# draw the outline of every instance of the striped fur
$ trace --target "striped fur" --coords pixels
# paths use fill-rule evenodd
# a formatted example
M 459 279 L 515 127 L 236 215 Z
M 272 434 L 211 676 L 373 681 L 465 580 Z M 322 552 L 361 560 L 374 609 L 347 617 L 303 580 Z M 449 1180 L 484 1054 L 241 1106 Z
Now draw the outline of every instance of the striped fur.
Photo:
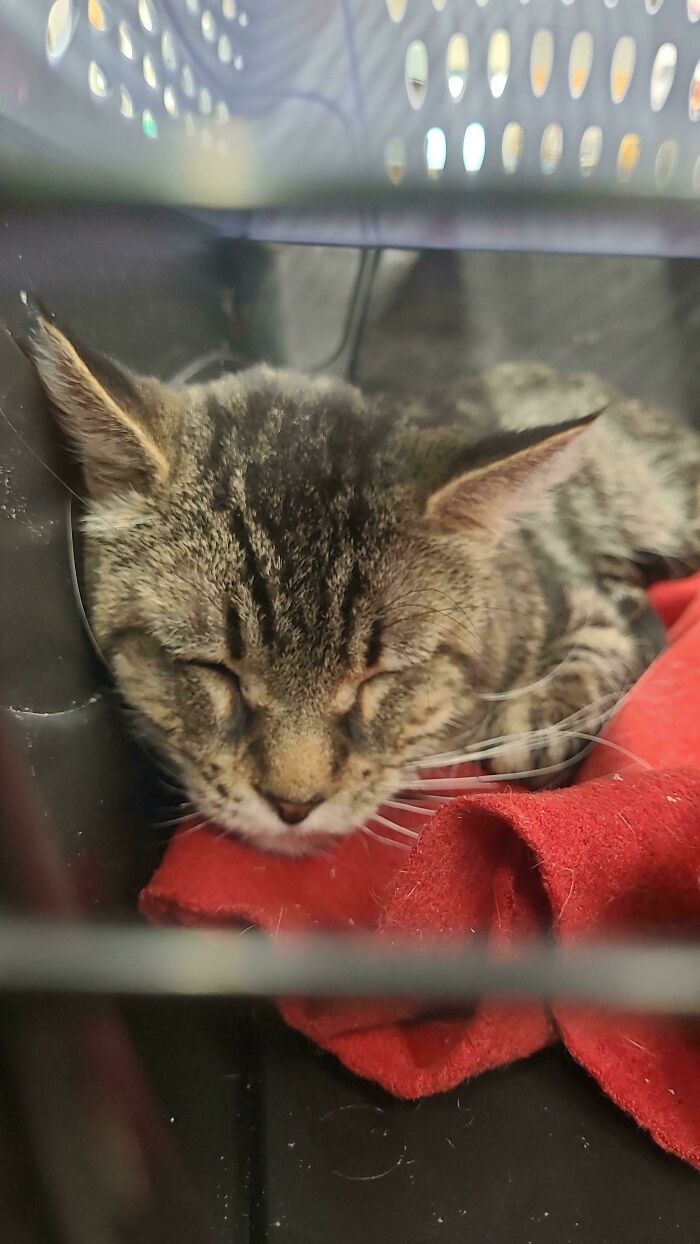
M 473 754 L 489 738 L 487 765 L 497 773 L 529 772 L 534 784 L 567 780 L 570 761 L 664 644 L 661 629 L 645 602 L 648 581 L 700 565 L 700 440 L 678 418 L 621 397 L 592 376 L 562 378 L 533 365 L 508 365 L 446 387 L 422 403 L 362 393 L 348 385 L 260 368 L 174 393 L 89 357 L 75 381 L 74 347 L 60 348 L 60 331 L 39 320 L 34 351 L 40 376 L 84 462 L 92 497 L 86 520 L 93 627 L 141 728 L 181 774 L 189 796 L 207 816 L 271 849 L 296 853 L 317 846 L 318 834 L 343 835 L 361 823 L 436 756 Z M 290 828 L 278 814 L 279 802 L 315 805 L 300 825 Z

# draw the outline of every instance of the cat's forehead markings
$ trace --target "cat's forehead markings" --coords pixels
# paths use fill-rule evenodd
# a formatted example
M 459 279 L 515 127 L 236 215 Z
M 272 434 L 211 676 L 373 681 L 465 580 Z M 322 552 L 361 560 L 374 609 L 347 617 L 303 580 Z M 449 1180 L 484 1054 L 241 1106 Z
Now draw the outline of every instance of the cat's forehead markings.
M 353 705 L 355 701 L 357 693 L 358 680 L 346 679 L 340 685 L 333 696 L 332 705 L 333 710 L 342 713 L 348 712 Z

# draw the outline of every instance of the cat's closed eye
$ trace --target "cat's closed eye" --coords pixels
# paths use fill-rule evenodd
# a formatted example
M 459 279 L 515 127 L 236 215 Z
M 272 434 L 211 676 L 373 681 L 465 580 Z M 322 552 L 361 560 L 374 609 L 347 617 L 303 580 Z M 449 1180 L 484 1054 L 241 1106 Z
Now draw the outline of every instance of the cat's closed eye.
M 362 721 L 366 723 L 371 722 L 376 715 L 385 697 L 396 684 L 397 671 L 380 670 L 375 672 L 363 681 L 359 689 L 356 704 L 356 709 Z
M 211 676 L 219 690 L 225 690 L 230 697 L 231 693 L 238 701 L 245 700 L 240 678 L 230 667 L 220 662 L 196 659 L 187 661 L 187 666 L 192 669 L 200 670 Z
M 186 663 L 195 668 L 209 671 L 227 680 L 235 687 L 239 690 L 241 686 L 239 677 L 230 667 L 221 662 L 211 661 L 200 659 L 192 659 Z

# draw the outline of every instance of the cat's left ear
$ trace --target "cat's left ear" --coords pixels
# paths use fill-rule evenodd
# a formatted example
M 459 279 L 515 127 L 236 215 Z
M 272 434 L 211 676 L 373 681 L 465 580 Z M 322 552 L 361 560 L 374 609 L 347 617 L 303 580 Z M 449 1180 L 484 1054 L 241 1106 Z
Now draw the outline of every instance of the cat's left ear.
M 537 511 L 553 489 L 573 473 L 581 459 L 580 442 L 587 429 L 602 412 L 602 408 L 581 419 L 557 425 L 506 432 L 488 441 L 450 455 L 449 478 L 431 492 L 425 504 L 425 518 L 432 527 L 447 533 L 473 534 L 480 542 L 495 543 L 517 522 L 519 516 Z
M 110 359 L 80 345 L 62 329 L 40 305 L 32 305 L 31 335 L 22 344 L 35 366 L 42 384 L 61 423 L 82 461 L 88 490 L 94 498 L 102 498 L 133 489 L 146 492 L 166 482 L 170 469 L 168 451 L 172 436 L 172 425 L 180 403 L 178 395 L 152 378 L 138 377 Z

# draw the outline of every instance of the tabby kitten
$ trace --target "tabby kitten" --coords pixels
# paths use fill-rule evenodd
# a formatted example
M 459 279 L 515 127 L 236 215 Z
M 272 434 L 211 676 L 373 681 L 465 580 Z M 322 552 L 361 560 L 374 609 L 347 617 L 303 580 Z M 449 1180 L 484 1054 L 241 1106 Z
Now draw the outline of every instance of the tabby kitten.
M 88 554 L 90 610 L 95 635 L 146 735 L 179 771 L 189 796 L 206 816 L 266 849 L 298 854 L 351 832 L 399 789 L 419 790 L 429 766 L 467 755 L 480 756 L 492 773 L 527 774 L 536 783 L 563 781 L 609 711 L 660 650 L 664 635 L 643 594 L 649 580 L 700 564 L 700 438 L 669 414 L 624 398 L 592 376 L 557 377 L 544 367 L 510 364 L 444 388 L 423 403 L 363 394 L 347 384 L 258 367 L 208 384 L 172 390 L 79 347 L 47 316 L 38 316 L 31 350 L 43 385 L 82 461 L 90 501 L 84 526 Z

